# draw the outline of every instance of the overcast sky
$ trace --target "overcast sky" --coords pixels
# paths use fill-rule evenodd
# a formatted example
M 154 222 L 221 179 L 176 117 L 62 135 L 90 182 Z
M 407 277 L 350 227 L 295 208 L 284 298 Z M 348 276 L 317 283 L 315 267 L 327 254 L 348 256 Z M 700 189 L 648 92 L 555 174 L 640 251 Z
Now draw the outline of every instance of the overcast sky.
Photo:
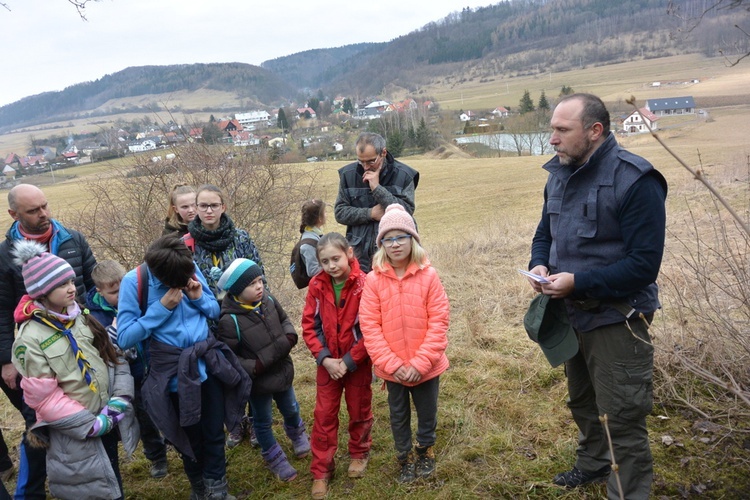
M 67 0 L 2 0 L 11 10 L 0 9 L 0 106 L 40 92 L 61 90 L 67 86 L 96 79 L 132 66 L 220 62 L 239 62 L 260 65 L 263 61 L 315 48 L 327 48 L 362 42 L 385 42 L 406 34 L 462 8 L 491 5 L 498 2 L 477 0 L 380 0 L 376 2 L 343 0 L 233 0 L 103 0 L 88 3 L 85 14 L 88 21 L 82 21 L 75 9 Z

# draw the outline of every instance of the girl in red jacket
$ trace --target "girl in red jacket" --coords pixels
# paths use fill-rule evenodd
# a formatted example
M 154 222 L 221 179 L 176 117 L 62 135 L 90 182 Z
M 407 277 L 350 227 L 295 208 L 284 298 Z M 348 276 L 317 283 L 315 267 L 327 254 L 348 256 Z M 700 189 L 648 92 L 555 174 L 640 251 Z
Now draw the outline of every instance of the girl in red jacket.
M 303 337 L 318 365 L 316 378 L 317 388 L 312 435 L 312 456 L 311 471 L 313 479 L 312 498 L 324 498 L 328 491 L 328 482 L 332 478 L 335 467 L 334 459 L 338 445 L 339 409 L 343 391 L 349 416 L 349 436 L 348 449 L 351 460 L 348 470 L 349 478 L 358 478 L 364 475 L 369 456 L 373 418 L 371 407 L 372 393 L 372 366 L 364 345 L 359 325 L 358 311 L 366 274 L 362 272 L 347 240 L 339 233 L 327 233 L 317 243 L 317 254 L 322 270 L 311 279 L 302 319 Z
M 439 375 L 450 366 L 445 351 L 448 343 L 447 334 L 449 323 L 449 301 L 436 271 L 432 268 L 420 241 L 413 218 L 401 205 L 393 204 L 388 206 L 379 224 L 379 230 L 376 242 L 379 248 L 373 258 L 373 270 L 367 276 L 360 306 L 360 320 L 366 348 L 375 368 L 375 374 L 386 381 L 392 433 L 401 470 L 399 481 L 405 483 L 428 477 L 434 472 L 435 462 L 434 446 L 436 438 Z M 416 459 L 412 450 L 411 411 L 410 397 L 413 402 L 417 414 Z

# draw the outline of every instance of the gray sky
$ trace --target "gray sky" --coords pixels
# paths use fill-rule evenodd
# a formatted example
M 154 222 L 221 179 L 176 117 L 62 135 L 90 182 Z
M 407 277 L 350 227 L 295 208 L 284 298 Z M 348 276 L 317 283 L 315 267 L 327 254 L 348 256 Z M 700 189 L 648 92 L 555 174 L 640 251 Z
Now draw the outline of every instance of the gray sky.
M 258 65 L 263 61 L 315 48 L 327 48 L 356 43 L 389 41 L 466 7 L 486 6 L 498 2 L 485 0 L 354 1 L 336 0 L 279 0 L 273 1 L 233 0 L 104 0 L 89 3 L 85 13 L 88 22 L 82 21 L 73 6 L 65 0 L 2 0 L 12 11 L 0 8 L 0 48 L 2 67 L 0 79 L 0 106 L 40 92 L 60 90 L 73 84 L 94 80 L 131 66 L 221 62 L 240 62 Z

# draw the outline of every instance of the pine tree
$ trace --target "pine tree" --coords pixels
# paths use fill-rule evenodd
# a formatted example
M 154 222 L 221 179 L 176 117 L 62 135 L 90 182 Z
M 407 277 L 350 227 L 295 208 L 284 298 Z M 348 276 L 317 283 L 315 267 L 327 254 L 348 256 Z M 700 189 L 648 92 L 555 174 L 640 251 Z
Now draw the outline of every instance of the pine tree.
M 547 100 L 544 90 L 542 90 L 538 103 L 537 108 L 540 110 L 549 110 L 550 106 Z
M 282 129 L 282 132 L 286 132 L 286 131 L 290 130 L 289 124 L 287 119 L 286 114 L 283 108 L 279 108 L 278 113 L 277 124 L 278 128 Z
M 396 128 L 387 139 L 387 150 L 394 156 L 399 156 L 402 154 L 404 147 L 404 140 L 400 130 Z
M 520 100 L 519 109 L 520 114 L 525 114 L 525 113 L 534 111 L 534 105 L 528 90 L 525 90 L 522 99 Z
M 416 139 L 417 145 L 424 153 L 431 149 L 432 145 L 432 138 L 429 130 L 423 117 L 422 119 L 421 117 L 419 125 L 416 131 Z
M 343 109 L 342 107 L 343 112 L 350 114 L 352 114 L 354 110 L 351 99 L 346 97 L 343 101 Z

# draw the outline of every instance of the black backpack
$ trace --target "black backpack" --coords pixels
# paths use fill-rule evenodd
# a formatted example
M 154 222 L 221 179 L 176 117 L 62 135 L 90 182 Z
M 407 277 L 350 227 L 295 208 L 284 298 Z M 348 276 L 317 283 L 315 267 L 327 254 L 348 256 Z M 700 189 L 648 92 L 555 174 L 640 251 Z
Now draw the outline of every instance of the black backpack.
M 302 289 L 308 286 L 311 277 L 307 275 L 306 266 L 301 254 L 300 249 L 303 244 L 308 244 L 316 248 L 318 240 L 313 238 L 302 238 L 297 242 L 292 251 L 289 270 L 293 280 L 298 289 Z

